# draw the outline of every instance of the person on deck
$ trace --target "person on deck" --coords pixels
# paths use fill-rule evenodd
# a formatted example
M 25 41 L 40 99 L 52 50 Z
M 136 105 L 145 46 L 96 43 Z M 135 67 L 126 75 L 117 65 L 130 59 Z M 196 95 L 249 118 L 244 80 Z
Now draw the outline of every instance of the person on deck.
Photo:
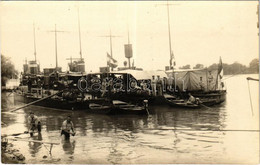
M 107 91 L 108 82 L 107 84 L 106 79 L 107 78 L 103 78 L 103 80 L 101 84 L 101 93 L 102 91 L 101 97 L 104 97 Z
M 155 96 L 156 96 L 156 82 L 155 77 L 153 74 L 151 82 L 152 90 L 152 95 Z
M 212 71 L 209 71 L 208 80 L 208 81 L 210 84 L 213 80 L 213 76 L 211 72 Z
M 63 135 L 65 136 L 65 140 L 69 140 L 70 139 L 70 135 L 71 133 L 73 137 L 75 134 L 74 129 L 74 125 L 72 121 L 71 122 L 71 117 L 70 115 L 66 117 L 68 118 L 62 123 L 61 132 L 61 136 Z M 72 134 L 71 132 L 72 130 Z
M 157 82 L 156 86 L 157 84 L 158 95 L 161 96 L 162 96 L 162 90 L 163 84 L 162 79 L 161 81 L 159 74 L 157 77 Z
M 29 130 L 28 131 L 31 135 L 31 137 L 35 129 L 36 131 L 36 128 L 39 134 L 41 131 L 41 124 L 37 116 L 35 116 L 33 112 L 30 112 L 30 114 L 28 118 L 28 126 Z
M 163 77 L 162 84 L 162 92 L 165 91 L 167 91 L 168 86 L 167 79 L 166 77 Z
M 28 92 L 30 92 L 31 94 L 32 82 L 32 81 L 30 77 L 29 77 L 27 82 L 28 88 Z
M 210 70 L 209 72 L 208 79 L 208 86 L 209 90 L 212 90 L 213 86 L 213 79 L 214 79 L 212 74 Z
M 204 91 L 205 89 L 205 83 L 204 85 L 203 81 L 201 76 L 200 79 L 199 85 L 201 90 Z
M 188 93 L 189 98 L 187 102 L 187 104 L 195 104 L 196 100 L 191 94 L 192 93 Z
M 183 95 L 178 85 L 176 85 L 174 90 L 174 94 L 181 98 L 183 98 Z
M 168 80 L 167 78 L 167 89 L 169 92 L 173 92 L 173 89 L 174 79 L 170 73 Z

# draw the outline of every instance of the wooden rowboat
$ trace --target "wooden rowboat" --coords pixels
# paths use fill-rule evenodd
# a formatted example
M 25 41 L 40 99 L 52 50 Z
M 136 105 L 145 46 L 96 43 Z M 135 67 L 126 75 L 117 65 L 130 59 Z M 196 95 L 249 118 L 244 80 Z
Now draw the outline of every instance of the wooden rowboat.
M 114 100 L 112 101 L 113 105 L 114 113 L 119 114 L 148 114 L 148 110 L 146 109 L 147 107 L 135 105 L 125 102 L 118 100 Z
M 196 104 L 186 103 L 188 102 L 183 99 L 180 99 L 176 97 L 171 95 L 165 94 L 164 97 L 166 102 L 171 106 L 185 108 L 190 108 L 194 109 L 202 107 L 201 106 L 200 104 Z
M 112 113 L 113 109 L 113 107 L 109 105 L 105 105 L 93 103 L 90 103 L 89 106 L 89 111 L 95 113 L 108 114 Z

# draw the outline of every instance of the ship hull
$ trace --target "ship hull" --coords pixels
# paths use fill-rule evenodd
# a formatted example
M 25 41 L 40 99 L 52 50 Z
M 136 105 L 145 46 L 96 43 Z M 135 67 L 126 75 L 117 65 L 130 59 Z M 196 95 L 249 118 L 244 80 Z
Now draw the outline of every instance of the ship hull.
M 199 93 L 201 92 L 195 93 L 197 92 L 191 93 L 194 97 L 195 97 L 199 98 L 203 103 L 203 104 L 207 106 L 211 106 L 223 103 L 224 101 L 225 103 L 226 97 L 226 90 L 223 90 L 219 91 L 213 91 L 205 93 Z
M 209 106 L 211 106 L 223 103 L 226 99 L 226 91 L 224 90 L 220 91 L 202 92 L 193 91 L 195 92 L 190 92 L 194 97 L 198 98 L 202 101 L 204 105 Z M 126 95 L 115 96 L 117 95 L 112 96 L 114 100 L 115 99 L 119 99 L 125 101 L 129 101 L 140 104 L 144 101 L 142 100 L 147 100 L 149 101 L 149 105 L 158 105 L 167 104 L 169 103 L 165 100 L 164 96 L 157 96 L 139 95 L 130 95 L 124 94 Z M 182 92 L 180 96 L 181 98 L 188 99 L 188 92 Z M 177 94 L 179 94 L 178 92 Z
M 112 106 L 108 106 L 105 108 L 94 108 L 90 107 L 90 104 L 94 103 L 95 104 L 107 104 L 109 100 L 100 99 L 81 101 L 76 102 L 72 102 L 64 100 L 49 98 L 35 103 L 32 105 L 40 106 L 48 108 L 60 109 L 65 110 L 83 110 L 90 113 L 103 114 L 115 115 L 118 114 L 128 114 L 139 115 L 146 114 L 146 110 L 144 109 L 141 110 L 137 109 L 137 110 L 129 108 L 121 108 Z M 20 102 L 26 104 L 39 100 L 40 98 L 32 97 L 16 93 L 15 92 L 14 97 L 16 102 Z
M 32 104 L 35 105 L 50 108 L 60 109 L 67 110 L 85 110 L 89 109 L 89 102 L 86 101 L 82 102 L 72 102 L 64 100 L 49 98 L 44 100 L 34 103 L 36 104 Z M 27 104 L 32 102 L 35 101 L 39 100 L 41 98 L 27 96 L 20 94 L 15 93 L 15 101 L 20 102 Z

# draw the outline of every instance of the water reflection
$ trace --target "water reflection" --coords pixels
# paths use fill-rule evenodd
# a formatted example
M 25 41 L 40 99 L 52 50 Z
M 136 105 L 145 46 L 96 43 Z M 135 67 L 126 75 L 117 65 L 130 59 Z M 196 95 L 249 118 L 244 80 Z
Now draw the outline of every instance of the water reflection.
M 191 110 L 172 108 L 174 107 L 161 106 L 163 107 L 154 107 L 156 112 L 153 117 L 154 120 L 152 122 L 154 126 L 154 128 L 156 128 L 164 126 L 177 129 L 178 128 L 195 129 L 196 130 L 205 128 L 209 130 L 214 129 L 220 129 L 225 121 L 224 115 L 222 115 L 226 112 L 222 109 L 218 107 L 214 107 L 210 109 L 199 109 Z
M 12 92 L 3 92 L 5 93 L 1 93 L 1 100 L 2 104 L 1 105 L 1 109 L 5 109 L 9 108 L 14 107 L 15 103 L 14 100 L 14 96 Z
M 119 151 L 118 142 L 117 140 L 113 140 L 111 143 L 111 144 L 109 148 L 109 152 L 107 160 L 112 164 L 115 164 L 122 160 L 122 157 L 123 155 L 121 151 Z
M 67 140 L 63 139 L 62 142 L 62 147 L 65 154 L 69 155 L 73 155 L 74 153 L 76 142 L 75 140 Z
M 39 152 L 42 147 L 42 143 L 34 142 L 30 142 L 28 143 L 30 154 L 33 156 L 31 157 L 35 157 L 38 152 Z M 42 134 L 40 133 L 39 132 L 37 136 L 32 136 L 30 140 L 33 140 L 42 141 Z
M 55 131 L 59 130 L 61 126 L 63 121 L 68 114 L 72 115 L 72 120 L 78 132 L 82 135 L 86 135 L 88 129 L 92 129 L 93 132 L 102 132 L 107 134 L 117 128 L 124 130 L 137 131 L 145 128 L 154 129 L 161 128 L 166 126 L 170 129 L 175 128 L 200 129 L 205 129 L 212 130 L 224 128 L 225 124 L 226 113 L 224 108 L 215 106 L 211 109 L 197 109 L 193 110 L 179 109 L 172 107 L 167 106 L 149 107 L 154 113 L 148 116 L 139 116 L 135 115 L 131 116 L 121 115 L 114 115 L 110 116 L 106 115 L 100 115 L 90 114 L 83 111 L 67 112 L 52 111 L 51 109 L 46 109 L 42 107 L 35 107 L 33 106 L 27 109 L 32 109 L 41 121 L 43 126 L 46 126 L 46 131 L 48 132 Z M 26 122 L 29 110 L 27 110 L 24 116 Z M 7 114 L 3 114 L 2 119 L 4 121 L 3 117 Z

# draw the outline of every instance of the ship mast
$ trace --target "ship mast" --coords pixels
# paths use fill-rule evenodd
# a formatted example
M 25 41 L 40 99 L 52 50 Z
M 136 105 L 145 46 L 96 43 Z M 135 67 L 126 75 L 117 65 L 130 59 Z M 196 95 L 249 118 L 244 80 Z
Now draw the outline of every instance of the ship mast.
M 170 21 L 169 8 L 169 4 L 167 0 L 167 8 L 168 22 L 168 26 L 169 40 L 169 47 L 170 51 L 169 49 L 170 53 L 170 70 L 172 67 L 172 57 L 173 59 L 172 55 L 171 40 L 170 25 Z
M 99 37 L 109 37 L 110 41 L 110 54 L 111 58 L 113 58 L 113 54 L 112 43 L 112 38 L 115 37 L 119 37 L 121 36 L 116 36 L 112 35 L 111 30 L 110 28 L 110 34 L 109 35 L 101 36 Z M 113 71 L 113 67 L 111 67 L 112 72 Z M 111 62 L 111 59 L 109 59 L 109 62 Z
M 55 25 L 55 48 L 56 62 L 56 71 L 58 67 L 58 60 L 57 47 L 57 36 L 56 23 Z
M 81 37 L 80 24 L 79 10 L 79 7 L 78 10 L 78 27 L 79 31 L 78 29 L 79 33 L 79 39 L 80 53 L 79 51 L 80 55 L 80 60 L 82 60 L 82 52 L 81 41 Z
M 33 22 L 33 26 L 34 38 L 34 51 L 35 61 L 36 63 L 36 45 L 35 32 L 35 24 Z
M 56 66 L 56 71 L 58 68 L 58 58 L 57 45 L 57 32 L 66 32 L 64 31 L 59 31 L 56 29 L 56 25 L 55 23 L 55 27 L 54 31 L 47 31 L 50 32 L 54 32 L 55 34 L 55 52 Z
M 110 39 L 110 56 L 113 58 L 112 43 L 112 40 L 111 29 L 110 30 L 110 37 L 109 35 Z M 113 71 L 113 67 L 111 67 L 112 72 Z
M 129 28 L 128 31 L 128 46 L 130 44 L 129 33 Z M 131 58 L 128 58 L 129 68 L 130 69 L 131 68 L 130 59 Z
M 109 35 L 110 39 L 110 52 L 111 54 L 110 53 L 111 57 L 113 57 L 112 48 L 112 41 L 111 28 L 110 31 L 110 37 Z
M 170 64 L 170 68 L 168 69 L 172 69 L 175 65 L 175 61 L 174 60 L 174 64 L 172 64 L 172 60 L 174 59 L 174 55 L 172 49 L 171 33 L 170 28 L 171 30 L 170 23 L 170 10 L 169 6 L 172 5 L 176 5 L 174 4 L 169 4 L 168 1 L 169 0 L 167 0 L 167 4 L 163 4 L 161 5 L 165 5 L 167 6 L 167 10 L 168 24 L 168 28 L 169 42 L 169 48 L 170 58 L 169 62 Z
M 78 27 L 79 43 L 79 50 L 80 58 L 73 58 L 71 57 L 66 59 L 66 60 L 70 60 L 70 63 L 68 63 L 69 67 L 69 71 L 76 72 L 85 72 L 85 65 L 84 60 L 82 56 L 82 51 L 81 36 L 80 22 L 79 7 L 77 8 L 78 16 Z M 75 61 L 74 60 L 75 63 L 74 65 L 72 62 L 74 59 Z

